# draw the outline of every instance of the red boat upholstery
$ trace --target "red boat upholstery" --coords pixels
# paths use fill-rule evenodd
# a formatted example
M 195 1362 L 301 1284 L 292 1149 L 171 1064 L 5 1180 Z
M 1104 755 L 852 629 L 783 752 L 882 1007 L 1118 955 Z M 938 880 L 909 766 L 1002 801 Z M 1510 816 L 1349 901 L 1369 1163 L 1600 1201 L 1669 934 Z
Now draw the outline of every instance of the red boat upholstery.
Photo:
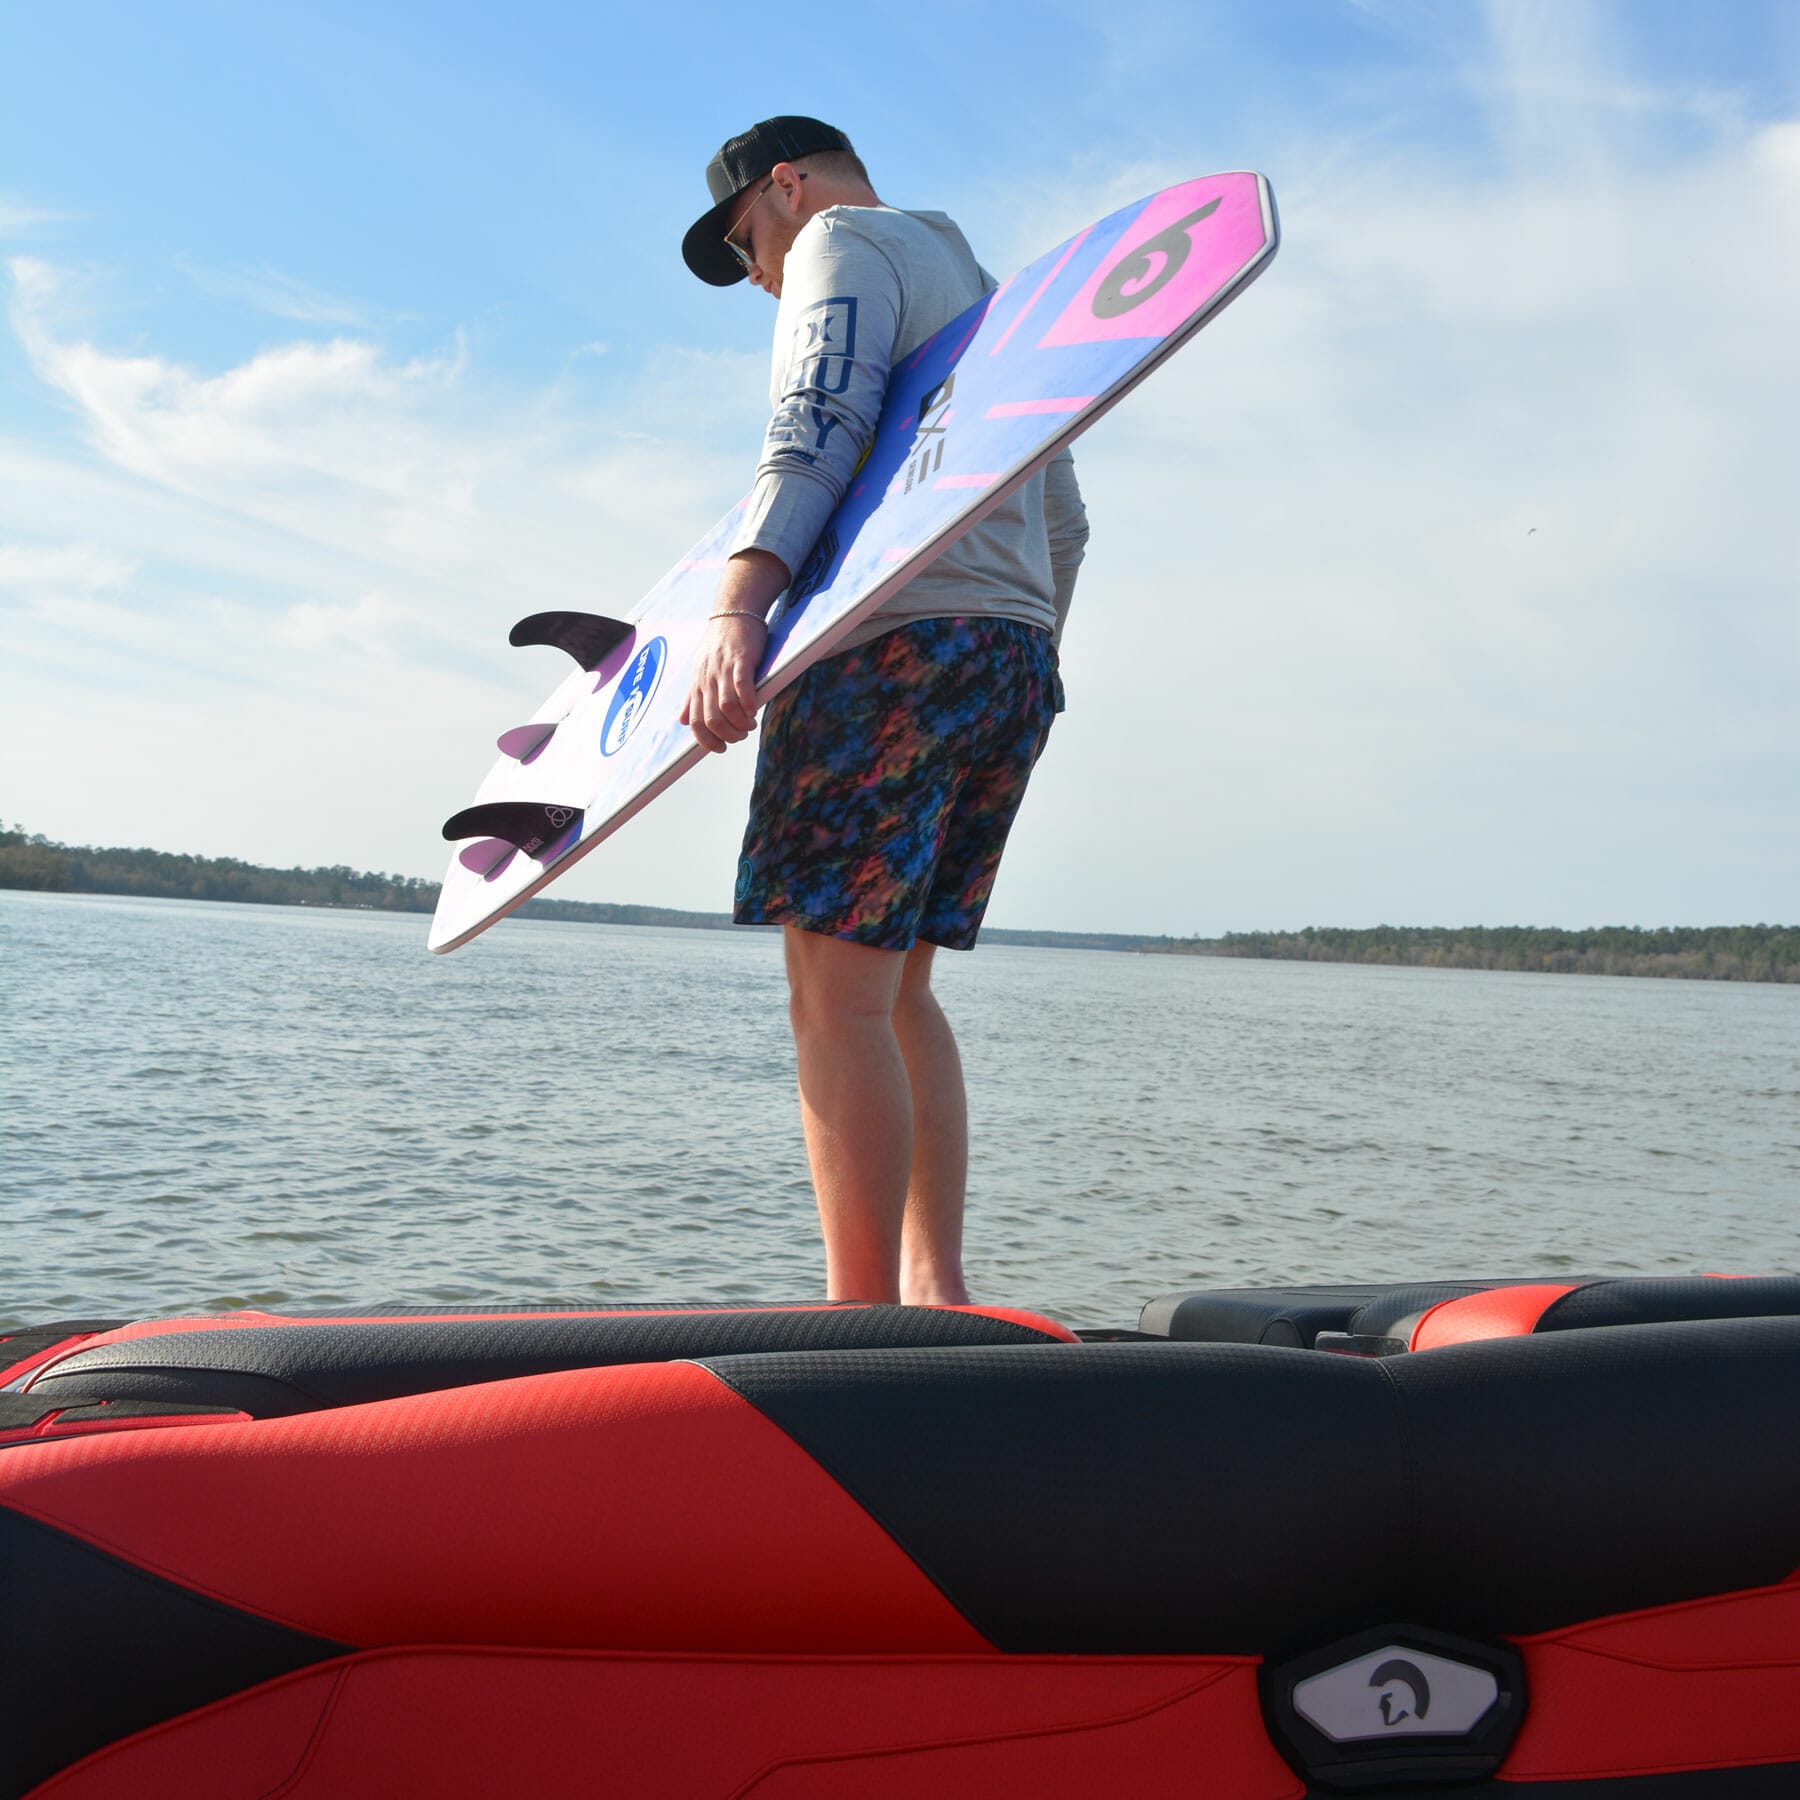
M 1091 1795 L 1116 1787 L 1273 1800 L 1325 1794 L 1284 1759 L 1283 1671 L 1353 1633 L 1455 1632 L 1523 1671 L 1494 1768 L 1455 1794 L 1539 1800 L 1763 1800 L 1800 1791 L 1800 1319 L 1762 1317 L 1543 1333 L 1373 1361 L 1226 1344 L 1029 1344 L 769 1352 L 555 1370 L 277 1416 L 18 1443 L 0 1452 L 0 1793 L 77 1800 L 608 1792 L 630 1795 Z M 1448 1798 L 1416 1765 L 1359 1791 Z

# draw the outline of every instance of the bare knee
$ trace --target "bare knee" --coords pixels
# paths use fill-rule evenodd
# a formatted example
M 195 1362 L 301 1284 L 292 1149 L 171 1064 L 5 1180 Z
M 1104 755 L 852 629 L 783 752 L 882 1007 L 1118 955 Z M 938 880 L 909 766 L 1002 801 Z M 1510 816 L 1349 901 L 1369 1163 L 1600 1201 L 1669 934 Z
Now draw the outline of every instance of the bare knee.
M 942 1018 L 942 1011 L 931 983 L 935 945 L 920 942 L 907 952 L 901 971 L 894 1011 L 897 1026 L 906 1021 L 927 1021 Z
M 903 954 L 805 932 L 789 927 L 785 931 L 790 1020 L 797 1041 L 887 1026 L 892 1019 L 902 976 Z

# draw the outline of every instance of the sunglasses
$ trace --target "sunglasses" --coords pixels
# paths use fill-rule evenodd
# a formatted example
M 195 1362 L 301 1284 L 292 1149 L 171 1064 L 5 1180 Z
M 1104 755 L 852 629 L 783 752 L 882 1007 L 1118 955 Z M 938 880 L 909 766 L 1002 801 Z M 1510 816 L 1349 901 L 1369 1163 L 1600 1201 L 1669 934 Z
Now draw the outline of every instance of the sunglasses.
M 739 245 L 735 240 L 736 233 L 743 229 L 757 205 L 775 183 L 772 176 L 758 191 L 752 202 L 739 217 L 731 232 L 721 240 L 747 273 L 755 266 L 752 253 Z M 799 181 L 807 179 L 807 171 L 796 171 Z

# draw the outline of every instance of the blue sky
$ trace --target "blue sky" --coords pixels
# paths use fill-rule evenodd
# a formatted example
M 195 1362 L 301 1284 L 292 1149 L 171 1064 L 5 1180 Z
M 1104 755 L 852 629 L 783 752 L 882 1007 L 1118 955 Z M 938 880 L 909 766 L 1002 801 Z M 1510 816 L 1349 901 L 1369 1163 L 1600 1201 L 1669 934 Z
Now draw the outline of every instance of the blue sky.
M 8 326 L 0 334 L 0 816 L 61 838 L 437 874 L 436 824 L 474 791 L 495 733 L 555 678 L 503 646 L 513 617 L 548 604 L 622 610 L 745 488 L 759 436 L 771 307 L 695 283 L 676 253 L 718 140 L 768 112 L 813 111 L 849 129 L 891 203 L 944 208 L 1002 274 L 1117 203 L 1212 168 L 1260 167 L 1281 200 L 1285 246 L 1264 280 L 1083 445 L 1094 540 L 1066 650 L 1071 698 L 1002 877 L 994 923 L 1177 932 L 1334 922 L 1698 922 L 1800 917 L 1800 539 L 1788 515 L 1800 371 L 1800 11 L 1780 0 L 1694 5 L 1354 0 L 1196 5 L 919 5 L 811 21 L 713 6 L 90 4 L 9 10 L 0 24 L 0 250 L 8 260 Z M 690 779 L 563 884 L 570 896 L 724 908 L 750 757 L 744 749 Z

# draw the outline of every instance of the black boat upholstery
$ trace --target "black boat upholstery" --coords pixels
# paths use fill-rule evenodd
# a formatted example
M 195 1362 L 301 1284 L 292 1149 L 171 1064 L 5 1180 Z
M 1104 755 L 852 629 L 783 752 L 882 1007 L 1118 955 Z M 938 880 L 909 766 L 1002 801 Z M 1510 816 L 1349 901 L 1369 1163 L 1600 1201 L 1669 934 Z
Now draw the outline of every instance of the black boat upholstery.
M 1800 1568 L 1800 1431 L 1769 1432 L 1778 1392 L 1800 1419 L 1800 1318 L 1689 1322 L 1453 1346 L 1430 1355 L 1382 1360 L 1274 1354 L 1259 1346 L 1121 1344 L 1025 1353 L 1001 1350 L 718 1359 L 706 1365 L 783 1428 L 888 1530 L 990 1640 L 1011 1652 L 1266 1652 L 1390 1617 L 1435 1618 L 1487 1633 L 1525 1635 L 1588 1617 L 1782 1581 Z
M 202 1329 L 133 1337 L 78 1351 L 55 1362 L 27 1382 L 24 1402 L 69 1407 L 98 1402 L 152 1402 L 237 1409 L 254 1418 L 271 1418 L 561 1370 L 741 1354 L 1049 1343 L 1053 1334 L 1007 1318 L 947 1308 L 864 1305 L 677 1312 L 637 1311 L 617 1316 L 408 1318 Z

